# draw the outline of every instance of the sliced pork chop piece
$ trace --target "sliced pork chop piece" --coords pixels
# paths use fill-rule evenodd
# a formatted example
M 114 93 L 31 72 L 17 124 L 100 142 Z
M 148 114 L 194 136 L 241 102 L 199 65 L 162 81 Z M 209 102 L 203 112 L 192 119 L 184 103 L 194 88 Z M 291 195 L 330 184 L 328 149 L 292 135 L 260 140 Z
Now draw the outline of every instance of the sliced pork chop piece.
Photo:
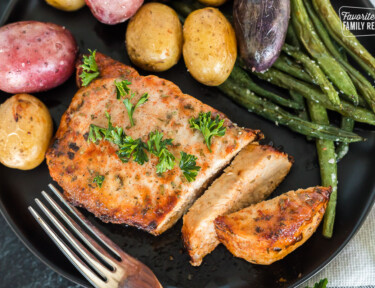
M 234 256 L 242 258 L 252 263 L 259 264 L 268 265 L 283 258 L 307 241 L 316 230 L 324 215 L 331 191 L 330 187 L 314 187 L 306 189 L 300 189 L 296 191 L 291 191 L 275 198 L 251 206 L 242 210 L 229 215 L 218 217 L 215 221 L 216 232 L 221 243 L 223 243 Z
M 200 194 L 213 176 L 224 167 L 241 149 L 259 136 L 259 131 L 241 128 L 229 120 L 225 115 L 192 97 L 182 93 L 178 87 L 169 81 L 153 76 L 140 76 L 135 70 L 98 53 L 97 62 L 100 73 L 100 77 L 78 91 L 62 118 L 59 129 L 47 154 L 47 162 L 52 178 L 64 189 L 66 198 L 74 204 L 85 208 L 106 222 L 123 223 L 138 227 L 156 235 L 165 231 L 176 222 Z M 118 147 L 108 141 L 102 140 L 94 144 L 87 141 L 90 124 L 94 124 L 104 128 L 108 126 L 105 111 L 110 114 L 114 126 L 122 127 L 127 135 L 135 139 L 141 138 L 143 142 L 147 141 L 149 132 L 157 130 L 163 133 L 165 138 L 173 138 L 173 145 L 167 148 L 175 157 L 177 162 L 174 168 L 160 175 L 156 174 L 157 157 L 148 153 L 149 161 L 141 165 L 133 161 L 124 164 L 116 154 Z M 213 136 L 212 154 L 204 143 L 202 133 L 189 127 L 189 118 L 198 117 L 200 112 L 211 112 L 214 117 L 218 116 L 223 119 L 226 132 L 223 137 Z M 135 95 L 131 103 L 136 103 L 144 92 L 149 94 L 149 100 L 134 111 L 135 127 L 130 127 L 129 117 L 122 101 L 117 100 L 114 81 L 130 80 L 129 87 Z M 194 182 L 187 182 L 178 165 L 181 151 L 198 156 L 197 163 L 201 168 Z M 105 177 L 101 188 L 92 180 L 99 175 Z
M 270 146 L 251 144 L 240 151 L 231 164 L 219 178 L 215 180 L 205 193 L 196 201 L 183 218 L 183 222 L 182 233 L 185 246 L 191 258 L 190 263 L 194 266 L 199 266 L 205 256 L 214 250 L 216 246 L 220 243 L 216 235 L 214 224 L 215 218 L 241 209 L 250 205 L 261 201 L 268 197 L 288 173 L 292 165 L 292 159 L 286 154 L 278 151 Z

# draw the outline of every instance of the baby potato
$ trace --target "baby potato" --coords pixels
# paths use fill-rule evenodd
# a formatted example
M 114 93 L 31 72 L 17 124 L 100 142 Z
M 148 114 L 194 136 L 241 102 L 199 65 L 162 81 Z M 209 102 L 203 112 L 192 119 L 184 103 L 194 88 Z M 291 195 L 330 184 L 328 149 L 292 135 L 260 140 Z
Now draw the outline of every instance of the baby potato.
M 73 73 L 75 66 L 75 61 L 78 48 L 75 40 L 71 33 L 64 27 L 56 24 L 36 21 L 21 21 L 8 24 L 0 28 L 0 90 L 13 94 L 22 93 L 31 93 L 45 91 L 58 86 L 66 81 Z
M 216 7 L 221 5 L 223 4 L 228 0 L 199 0 L 199 2 L 203 3 L 205 5 L 210 6 L 214 6 Z
M 233 28 L 229 22 L 221 12 L 217 8 L 207 7 L 209 8 L 200 9 L 193 12 L 187 17 L 183 28 L 183 37 L 184 41 L 183 48 L 183 55 L 186 66 L 193 77 L 198 81 L 209 86 L 216 86 L 222 84 L 229 76 L 235 63 L 237 55 L 237 47 L 235 33 Z
M 163 4 L 157 3 L 149 3 L 141 7 L 129 23 L 126 33 L 126 45 L 128 54 L 132 62 L 137 66 L 148 71 L 164 71 L 170 68 L 176 64 L 181 56 L 182 46 L 182 26 L 176 12 L 171 8 Z
M 85 0 L 45 0 L 47 4 L 48 4 L 54 7 L 55 8 L 65 11 L 75 11 L 81 8 L 85 5 Z
M 6 166 L 11 168 L 15 168 L 23 170 L 28 170 L 37 167 L 43 161 L 53 133 L 53 123 L 49 112 L 46 106 L 39 100 L 33 96 L 28 94 L 17 94 L 6 100 L 0 107 L 0 162 Z

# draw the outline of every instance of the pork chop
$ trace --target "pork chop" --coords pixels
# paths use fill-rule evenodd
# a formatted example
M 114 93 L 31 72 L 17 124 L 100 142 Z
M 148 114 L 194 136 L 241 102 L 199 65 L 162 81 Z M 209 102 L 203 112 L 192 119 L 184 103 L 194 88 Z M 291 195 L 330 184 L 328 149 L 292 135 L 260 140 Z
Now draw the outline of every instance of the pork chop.
M 140 76 L 134 69 L 113 60 L 97 52 L 96 59 L 100 73 L 100 77 L 78 91 L 63 116 L 57 132 L 47 154 L 47 162 L 52 178 L 64 189 L 66 198 L 72 203 L 85 208 L 105 222 L 122 223 L 138 227 L 155 235 L 162 233 L 173 225 L 189 207 L 207 185 L 212 177 L 225 166 L 245 146 L 254 140 L 260 135 L 259 131 L 241 128 L 229 120 L 224 114 L 188 95 L 182 93 L 178 87 L 169 81 L 153 76 Z M 90 123 L 104 128 L 108 126 L 105 111 L 110 115 L 113 126 L 123 128 L 125 133 L 133 138 L 147 142 L 149 132 L 157 131 L 162 132 L 164 137 L 173 139 L 172 145 L 167 148 L 178 161 L 181 151 L 197 156 L 196 164 L 201 167 L 195 181 L 189 183 L 183 175 L 177 162 L 174 168 L 165 172 L 161 175 L 156 173 L 157 157 L 149 152 L 149 161 L 141 165 L 134 161 L 122 162 L 116 153 L 118 148 L 115 144 L 104 140 L 93 143 L 88 141 Z M 217 136 L 212 137 L 211 153 L 207 147 L 201 132 L 190 128 L 189 119 L 197 117 L 200 112 L 211 112 L 213 117 L 224 119 L 225 135 L 221 137 Z M 145 92 L 149 94 L 149 100 L 134 111 L 135 126 L 131 127 L 128 115 L 123 102 L 117 99 L 114 81 L 126 80 L 130 82 L 129 88 L 135 96 L 131 101 L 135 104 Z M 100 188 L 95 179 L 100 176 L 102 181 Z
M 266 199 L 285 177 L 288 173 L 292 165 L 292 159 L 286 154 L 278 151 L 270 146 L 266 146 L 253 144 L 249 144 L 235 157 L 230 166 L 226 168 L 224 172 L 191 207 L 188 212 L 183 218 L 183 222 L 182 233 L 185 246 L 191 258 L 191 264 L 194 266 L 199 266 L 205 256 L 215 249 L 216 246 L 220 243 L 216 235 L 214 224 L 214 220 L 219 216 L 234 212 L 250 205 Z
M 252 263 L 259 264 L 268 265 L 283 258 L 307 241 L 316 230 L 322 220 L 331 192 L 331 188 L 323 187 L 314 187 L 306 189 L 300 189 L 296 191 L 291 191 L 270 200 L 261 202 L 229 215 L 218 217 L 215 221 L 215 226 L 218 238 L 228 249 L 234 256 L 242 258 Z

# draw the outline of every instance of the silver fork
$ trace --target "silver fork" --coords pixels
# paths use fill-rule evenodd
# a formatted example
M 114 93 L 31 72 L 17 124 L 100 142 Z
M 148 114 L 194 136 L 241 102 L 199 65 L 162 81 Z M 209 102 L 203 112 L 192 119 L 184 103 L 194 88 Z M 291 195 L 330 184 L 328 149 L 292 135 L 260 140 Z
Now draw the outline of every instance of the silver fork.
M 30 205 L 28 209 L 43 229 L 70 261 L 80 272 L 94 287 L 103 288 L 127 287 L 132 288 L 155 287 L 162 287 L 153 272 L 144 264 L 122 251 L 119 247 L 103 234 L 94 226 L 74 207 L 69 204 L 58 190 L 52 184 L 48 184 L 49 188 L 78 220 L 84 226 L 97 238 L 97 241 L 87 234 L 45 191 L 41 193 L 50 205 L 60 216 L 71 229 L 77 235 L 80 240 L 70 232 L 38 198 L 34 199 L 37 205 L 60 232 L 81 257 L 80 257 L 63 241 L 37 212 Z M 110 255 L 98 242 L 103 245 L 113 253 L 116 257 Z M 90 249 L 88 249 L 81 243 L 83 242 Z

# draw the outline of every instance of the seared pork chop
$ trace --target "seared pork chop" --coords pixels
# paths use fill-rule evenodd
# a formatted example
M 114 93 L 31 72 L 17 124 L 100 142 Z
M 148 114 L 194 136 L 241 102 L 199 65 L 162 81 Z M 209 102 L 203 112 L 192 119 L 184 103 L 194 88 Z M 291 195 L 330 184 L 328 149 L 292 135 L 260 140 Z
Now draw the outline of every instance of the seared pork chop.
M 188 212 L 183 218 L 183 224 L 182 233 L 185 246 L 191 258 L 191 264 L 194 266 L 199 266 L 205 256 L 215 249 L 216 246 L 220 243 L 216 235 L 214 224 L 214 220 L 219 216 L 234 212 L 250 205 L 261 201 L 268 197 L 284 178 L 288 173 L 292 164 L 290 157 L 286 154 L 278 151 L 272 147 L 254 144 L 250 144 L 243 149 L 239 153 L 234 159 L 230 166 L 226 168 L 224 172 L 193 205 Z
M 314 187 L 306 189 L 300 189 L 296 191 L 291 191 L 270 200 L 259 203 L 229 215 L 218 217 L 215 221 L 215 226 L 218 238 L 228 249 L 234 256 L 242 258 L 252 263 L 259 264 L 268 265 L 283 258 L 307 241 L 316 230 L 323 217 L 331 192 L 331 188 L 323 187 Z
M 190 96 L 182 93 L 178 87 L 169 81 L 153 76 L 142 77 L 132 68 L 97 53 L 96 58 L 100 73 L 100 77 L 78 91 L 63 116 L 58 130 L 47 154 L 47 163 L 52 177 L 63 189 L 68 200 L 74 204 L 85 208 L 105 222 L 122 223 L 138 227 L 155 235 L 162 233 L 173 225 L 189 207 L 215 174 L 219 171 L 245 146 L 258 137 L 259 132 L 238 127 L 220 112 Z M 149 161 L 141 165 L 133 161 L 123 163 L 116 153 L 118 147 L 113 143 L 103 140 L 93 143 L 87 141 L 91 124 L 106 128 L 109 125 L 104 112 L 110 115 L 113 126 L 122 127 L 125 133 L 135 139 L 140 138 L 143 142 L 147 142 L 148 134 L 156 130 L 164 134 L 164 139 L 173 138 L 173 144 L 167 148 L 175 157 L 177 163 L 174 168 L 160 175 L 156 173 L 157 157 L 149 153 Z M 213 117 L 219 116 L 224 122 L 226 133 L 223 137 L 214 136 L 212 140 L 211 153 L 203 141 L 202 132 L 190 128 L 189 119 L 198 116 L 200 112 L 211 112 Z M 127 79 L 130 83 L 129 87 L 135 95 L 131 102 L 136 103 L 144 93 L 149 93 L 149 100 L 134 111 L 135 126 L 131 128 L 129 118 L 124 103 L 116 98 L 116 88 L 114 82 Z M 198 158 L 196 162 L 201 168 L 194 182 L 187 182 L 178 165 L 181 150 Z M 102 181 L 101 185 L 94 183 L 99 175 Z

